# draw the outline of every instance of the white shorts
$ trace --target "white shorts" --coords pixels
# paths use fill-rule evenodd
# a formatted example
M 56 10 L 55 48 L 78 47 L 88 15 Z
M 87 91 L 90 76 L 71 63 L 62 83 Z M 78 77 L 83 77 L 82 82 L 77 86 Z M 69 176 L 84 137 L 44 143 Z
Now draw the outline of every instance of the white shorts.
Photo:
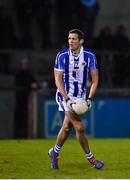
M 56 95 L 56 101 L 59 107 L 58 110 L 61 111 L 70 111 L 66 104 L 66 102 L 63 98 L 63 96 L 59 93 L 61 92 L 57 92 Z M 71 100 L 73 100 L 77 99 L 77 97 L 71 97 Z

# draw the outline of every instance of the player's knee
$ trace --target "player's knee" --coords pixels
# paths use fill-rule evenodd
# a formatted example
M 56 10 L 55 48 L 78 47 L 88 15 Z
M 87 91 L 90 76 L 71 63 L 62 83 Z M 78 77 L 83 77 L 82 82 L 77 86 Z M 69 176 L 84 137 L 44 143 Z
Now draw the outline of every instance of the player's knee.
M 76 131 L 79 133 L 84 133 L 84 126 L 81 124 L 76 127 Z
M 68 133 L 69 132 L 71 131 L 71 127 L 66 126 L 62 128 L 64 129 L 63 130 Z

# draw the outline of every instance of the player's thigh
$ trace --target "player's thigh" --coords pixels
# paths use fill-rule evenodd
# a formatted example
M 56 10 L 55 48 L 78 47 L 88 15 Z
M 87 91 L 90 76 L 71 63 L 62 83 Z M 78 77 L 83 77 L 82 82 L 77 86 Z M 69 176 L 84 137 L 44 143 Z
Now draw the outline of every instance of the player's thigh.
M 65 112 L 66 116 L 73 126 L 77 131 L 84 131 L 84 123 L 83 122 L 78 115 L 75 114 L 70 112 Z
M 72 124 L 66 115 L 65 115 L 63 123 L 62 128 L 63 129 L 66 131 L 70 131 L 72 129 L 73 125 Z

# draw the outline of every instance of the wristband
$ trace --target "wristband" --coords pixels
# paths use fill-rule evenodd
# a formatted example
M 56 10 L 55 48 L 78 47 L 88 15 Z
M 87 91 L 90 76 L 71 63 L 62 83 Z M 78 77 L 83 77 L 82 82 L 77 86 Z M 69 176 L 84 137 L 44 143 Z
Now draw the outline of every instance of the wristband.
M 71 99 L 69 98 L 68 97 L 65 101 L 67 102 L 67 101 Z
M 88 98 L 88 100 L 92 101 L 92 98 Z

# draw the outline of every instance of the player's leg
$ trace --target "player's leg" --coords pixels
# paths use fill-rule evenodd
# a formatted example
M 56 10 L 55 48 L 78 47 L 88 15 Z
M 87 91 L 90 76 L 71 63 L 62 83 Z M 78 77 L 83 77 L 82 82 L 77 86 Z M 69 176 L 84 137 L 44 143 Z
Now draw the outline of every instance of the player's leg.
M 49 150 L 49 156 L 50 156 L 52 161 L 51 164 L 52 168 L 54 169 L 58 169 L 58 164 L 59 154 L 60 150 L 64 143 L 66 139 L 67 139 L 72 128 L 72 124 L 71 123 L 66 116 L 65 116 L 62 127 L 61 128 L 58 134 L 55 146 Z
M 82 121 L 80 120 L 79 116 L 76 116 L 78 115 L 72 113 L 68 111 L 68 112 L 65 113 L 66 115 L 73 125 L 74 129 L 75 127 L 76 133 L 76 137 L 79 142 L 81 145 L 85 153 L 91 152 L 90 151 L 88 141 L 86 137 L 85 136 L 84 129 L 84 125 Z
M 103 167 L 104 165 L 104 163 L 98 160 L 96 160 L 94 156 L 90 150 L 87 138 L 86 138 L 84 130 L 84 126 L 83 121 L 80 120 L 80 117 L 75 114 L 74 114 L 70 112 L 67 112 L 65 113 L 68 118 L 73 125 L 74 129 L 75 127 L 76 133 L 76 137 L 85 153 L 88 160 L 95 168 L 99 169 Z
M 61 146 L 63 145 L 66 139 L 67 139 L 72 128 L 72 123 L 68 120 L 69 119 L 65 116 L 62 127 L 61 128 L 57 136 L 56 144 L 57 144 Z

